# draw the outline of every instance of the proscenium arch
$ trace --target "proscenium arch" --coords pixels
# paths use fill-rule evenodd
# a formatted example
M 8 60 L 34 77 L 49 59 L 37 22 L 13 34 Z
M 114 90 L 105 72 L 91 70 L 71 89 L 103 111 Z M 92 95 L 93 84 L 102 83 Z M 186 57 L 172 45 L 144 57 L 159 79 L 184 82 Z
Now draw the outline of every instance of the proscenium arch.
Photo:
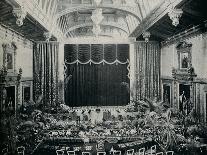
M 135 17 L 139 22 L 140 23 L 141 23 L 141 19 L 140 18 L 137 14 L 137 11 L 136 13 L 132 11 L 124 9 L 124 7 L 122 6 L 118 7 L 112 6 L 97 6 L 99 7 L 91 6 L 78 6 L 74 7 L 68 8 L 60 12 L 56 15 L 56 19 L 60 18 L 60 17 L 65 15 L 68 14 L 79 11 L 89 10 L 93 10 L 97 8 L 108 9 L 113 9 L 128 13 L 129 14 Z
M 93 23 L 89 22 L 88 23 L 84 23 L 76 25 L 71 27 L 67 30 L 64 32 L 64 36 L 66 36 L 68 32 L 72 31 L 79 28 L 89 26 L 93 26 Z M 101 23 L 100 26 L 102 25 L 105 26 L 109 26 L 117 28 L 123 31 L 127 34 L 130 34 L 126 31 L 128 30 L 123 29 L 122 27 L 117 24 L 113 23 L 114 22 L 109 23 L 103 22 L 105 23 Z

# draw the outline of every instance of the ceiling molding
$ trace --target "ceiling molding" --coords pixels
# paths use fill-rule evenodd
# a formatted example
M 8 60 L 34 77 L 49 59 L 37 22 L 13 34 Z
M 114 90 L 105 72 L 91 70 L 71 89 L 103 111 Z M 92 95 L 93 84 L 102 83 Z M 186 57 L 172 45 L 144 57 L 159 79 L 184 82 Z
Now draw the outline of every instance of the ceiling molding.
M 125 43 L 133 44 L 135 40 L 135 38 L 131 38 L 125 37 L 127 38 L 122 38 L 118 37 L 118 39 L 114 39 L 114 37 L 110 35 L 104 34 L 104 37 L 101 33 L 100 35 L 102 35 L 98 37 L 92 36 L 82 36 L 78 37 L 78 36 L 74 38 L 68 38 L 62 41 L 64 42 L 61 43 L 66 44 L 91 44 L 89 43 L 100 44 L 127 44 Z
M 159 20 L 167 14 L 172 7 L 172 6 L 176 6 L 180 4 L 184 1 L 187 1 L 185 0 L 173 0 L 175 1 L 171 0 L 171 1 L 166 0 L 166 1 L 156 8 L 145 18 L 143 20 L 140 24 L 130 35 L 130 37 L 138 37 L 145 31 L 146 31 Z
M 89 5 L 85 5 L 81 4 L 77 6 L 68 7 L 65 9 L 57 13 L 56 18 L 56 19 L 60 18 L 60 17 L 70 13 L 77 12 L 77 11 L 92 10 L 97 8 L 106 9 L 111 9 L 118 10 L 124 12 L 133 16 L 140 22 L 141 22 L 141 17 L 139 13 L 137 12 L 137 8 L 132 7 L 128 6 L 124 6 L 112 5 L 101 5 L 97 7 L 98 6 Z
M 103 22 L 99 25 L 108 26 L 109 26 L 117 28 L 123 31 L 128 34 L 127 28 L 123 28 L 123 26 L 120 26 L 122 25 L 115 23 L 117 22 Z M 78 24 L 74 26 L 71 27 L 64 32 L 65 37 L 67 33 L 74 30 L 82 27 L 93 26 L 93 23 L 91 22 L 87 22 L 89 23 L 84 23 Z

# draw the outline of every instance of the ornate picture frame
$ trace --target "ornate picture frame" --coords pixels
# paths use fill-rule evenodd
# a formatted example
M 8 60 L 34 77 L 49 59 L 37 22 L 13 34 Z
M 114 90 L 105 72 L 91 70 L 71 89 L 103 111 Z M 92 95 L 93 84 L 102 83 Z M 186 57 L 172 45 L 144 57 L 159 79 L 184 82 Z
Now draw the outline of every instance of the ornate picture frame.
M 16 53 L 17 47 L 15 43 L 13 41 L 12 43 L 8 44 L 10 43 L 6 43 L 2 44 L 3 50 L 3 66 L 6 68 L 7 72 L 11 73 L 15 73 L 16 71 Z
M 176 47 L 178 56 L 178 69 L 184 71 L 186 70 L 187 71 L 190 66 L 191 68 L 192 64 L 192 44 L 190 43 L 188 43 L 184 41 L 181 42 L 180 41 Z

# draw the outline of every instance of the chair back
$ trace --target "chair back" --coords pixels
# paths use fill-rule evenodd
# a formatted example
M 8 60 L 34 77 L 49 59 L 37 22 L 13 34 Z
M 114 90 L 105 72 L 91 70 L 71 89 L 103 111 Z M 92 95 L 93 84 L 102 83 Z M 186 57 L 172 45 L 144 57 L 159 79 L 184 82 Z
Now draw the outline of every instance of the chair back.
M 56 155 L 64 155 L 64 150 L 56 150 Z
M 106 155 L 106 152 L 97 152 L 97 155 Z
M 158 152 L 160 153 L 156 153 L 156 155 L 163 155 L 163 152 Z
M 67 155 L 75 155 L 75 151 L 67 151 Z
M 82 155 L 90 155 L 92 153 L 88 152 L 82 152 Z
M 157 152 L 156 151 L 156 145 L 153 145 L 151 148 L 151 154 L 155 153 L 154 154 Z
M 137 155 L 145 155 L 145 148 L 140 148 L 139 150 L 139 154 Z
M 121 155 L 121 151 L 113 151 L 113 155 Z
M 134 149 L 129 149 L 131 150 L 127 150 L 127 155 L 134 155 Z
M 17 154 L 20 155 L 24 155 L 25 147 L 21 146 L 22 147 L 18 147 L 17 150 Z
M 167 150 L 166 155 L 174 155 L 174 151 L 168 151 Z

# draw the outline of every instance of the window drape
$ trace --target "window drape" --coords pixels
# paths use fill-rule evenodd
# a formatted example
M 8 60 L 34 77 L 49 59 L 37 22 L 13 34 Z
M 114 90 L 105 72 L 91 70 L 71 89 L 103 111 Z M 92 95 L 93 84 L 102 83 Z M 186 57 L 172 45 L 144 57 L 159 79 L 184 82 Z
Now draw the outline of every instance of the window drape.
M 43 98 L 43 105 L 47 105 L 52 106 L 56 105 L 58 101 L 58 86 L 57 88 L 58 80 L 58 56 L 59 44 L 56 42 L 45 42 L 41 43 L 38 43 L 34 45 L 33 55 L 34 63 L 33 67 L 34 79 L 34 87 L 33 85 L 34 91 L 34 99 L 36 102 L 41 95 Z

